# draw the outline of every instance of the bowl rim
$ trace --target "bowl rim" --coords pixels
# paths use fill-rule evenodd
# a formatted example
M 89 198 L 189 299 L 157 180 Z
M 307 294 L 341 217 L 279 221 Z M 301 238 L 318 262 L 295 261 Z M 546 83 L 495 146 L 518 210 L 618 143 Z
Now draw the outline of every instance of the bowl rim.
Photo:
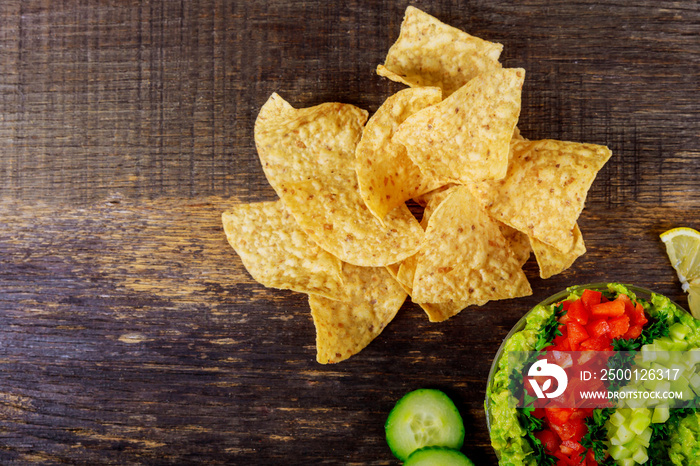
M 670 300 L 674 305 L 684 312 L 689 313 L 685 308 L 666 296 L 649 289 L 635 285 L 618 282 L 593 282 L 584 284 L 570 286 L 548 297 L 537 304 L 530 309 L 517 321 L 504 338 L 494 356 L 489 372 L 486 385 L 484 406 L 487 429 L 490 439 L 491 435 L 491 415 L 489 389 L 497 372 L 498 364 L 503 354 L 506 342 L 516 333 L 522 330 L 526 325 L 528 316 L 537 308 L 541 306 L 548 306 L 567 297 L 573 292 L 583 289 L 590 289 L 595 291 L 608 289 L 608 285 L 613 284 L 621 285 L 640 297 L 647 300 L 654 294 L 663 296 Z

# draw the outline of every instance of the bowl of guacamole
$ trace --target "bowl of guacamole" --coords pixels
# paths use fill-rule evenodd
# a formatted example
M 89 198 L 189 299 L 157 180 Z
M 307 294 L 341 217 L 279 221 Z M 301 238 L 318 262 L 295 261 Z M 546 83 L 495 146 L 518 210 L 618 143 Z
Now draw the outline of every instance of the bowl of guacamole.
M 485 403 L 487 423 L 492 445 L 501 465 L 620 465 L 655 464 L 681 465 L 696 464 L 694 456 L 700 452 L 700 402 L 700 323 L 679 305 L 666 297 L 644 288 L 616 283 L 594 283 L 569 287 L 539 303 L 523 316 L 509 332 L 495 355 L 488 379 Z M 654 354 L 681 354 L 684 372 L 677 379 L 651 383 L 634 381 L 618 382 L 615 391 L 650 390 L 653 385 L 665 384 L 684 393 L 682 399 L 648 406 L 627 401 L 609 408 L 592 409 L 584 408 L 550 409 L 521 407 L 514 402 L 518 384 L 522 387 L 523 361 L 508 356 L 525 352 L 545 355 L 553 351 L 557 354 L 586 354 L 591 351 L 603 351 L 607 355 L 635 355 L 640 358 Z M 669 370 L 675 367 L 672 363 L 659 360 L 648 364 L 655 369 L 667 364 Z

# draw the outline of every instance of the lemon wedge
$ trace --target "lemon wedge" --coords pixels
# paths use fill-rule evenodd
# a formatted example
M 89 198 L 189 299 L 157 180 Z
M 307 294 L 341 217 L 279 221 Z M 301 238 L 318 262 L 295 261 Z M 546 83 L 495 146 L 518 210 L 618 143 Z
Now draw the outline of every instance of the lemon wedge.
M 688 304 L 691 312 L 696 319 L 700 319 L 700 232 L 690 228 L 681 227 L 669 230 L 659 235 L 666 247 L 667 253 L 673 267 L 676 271 L 684 291 L 688 293 Z

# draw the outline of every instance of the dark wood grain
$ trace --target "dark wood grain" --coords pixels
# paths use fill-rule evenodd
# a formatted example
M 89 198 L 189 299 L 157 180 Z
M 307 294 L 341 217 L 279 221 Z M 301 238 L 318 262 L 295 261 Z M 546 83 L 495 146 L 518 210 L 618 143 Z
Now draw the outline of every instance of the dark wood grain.
M 352 103 L 372 111 L 401 86 L 375 76 L 374 70 L 398 35 L 405 2 L 239 1 L 3 0 L 0 9 L 0 464 L 396 464 L 383 439 L 383 423 L 394 402 L 409 389 L 439 386 L 454 398 L 469 427 L 464 451 L 479 464 L 494 464 L 483 413 L 484 388 L 492 358 L 508 330 L 531 305 L 573 283 L 616 280 L 651 288 L 687 303 L 657 235 L 679 224 L 700 229 L 700 9 L 696 2 L 531 1 L 411 2 L 448 23 L 505 46 L 502 62 L 527 69 L 520 126 L 524 135 L 607 144 L 615 154 L 594 182 L 580 223 L 589 252 L 564 274 L 542 281 L 532 260 L 525 267 L 535 293 L 530 297 L 470 309 L 442 324 L 430 324 L 418 307 L 408 302 L 382 334 L 357 356 L 333 367 L 315 364 L 314 329 L 304 295 L 267 289 L 253 282 L 225 241 L 218 216 L 230 203 L 275 199 L 258 162 L 251 131 L 258 109 L 274 90 L 299 108 L 333 100 Z

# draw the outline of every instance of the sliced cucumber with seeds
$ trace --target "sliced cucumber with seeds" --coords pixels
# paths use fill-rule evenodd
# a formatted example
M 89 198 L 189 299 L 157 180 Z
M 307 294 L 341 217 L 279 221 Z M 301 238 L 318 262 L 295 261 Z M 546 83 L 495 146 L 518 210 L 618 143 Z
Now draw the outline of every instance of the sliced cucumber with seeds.
M 459 451 L 442 447 L 425 447 L 412 453 L 405 462 L 403 466 L 474 466 L 474 463 Z
M 415 451 L 426 446 L 439 446 L 459 450 L 463 444 L 465 432 L 464 425 L 460 414 L 456 407 L 449 397 L 440 390 L 432 389 L 420 389 L 408 393 L 398 401 L 388 416 L 385 426 L 386 437 L 388 445 L 395 456 L 403 462 Z

